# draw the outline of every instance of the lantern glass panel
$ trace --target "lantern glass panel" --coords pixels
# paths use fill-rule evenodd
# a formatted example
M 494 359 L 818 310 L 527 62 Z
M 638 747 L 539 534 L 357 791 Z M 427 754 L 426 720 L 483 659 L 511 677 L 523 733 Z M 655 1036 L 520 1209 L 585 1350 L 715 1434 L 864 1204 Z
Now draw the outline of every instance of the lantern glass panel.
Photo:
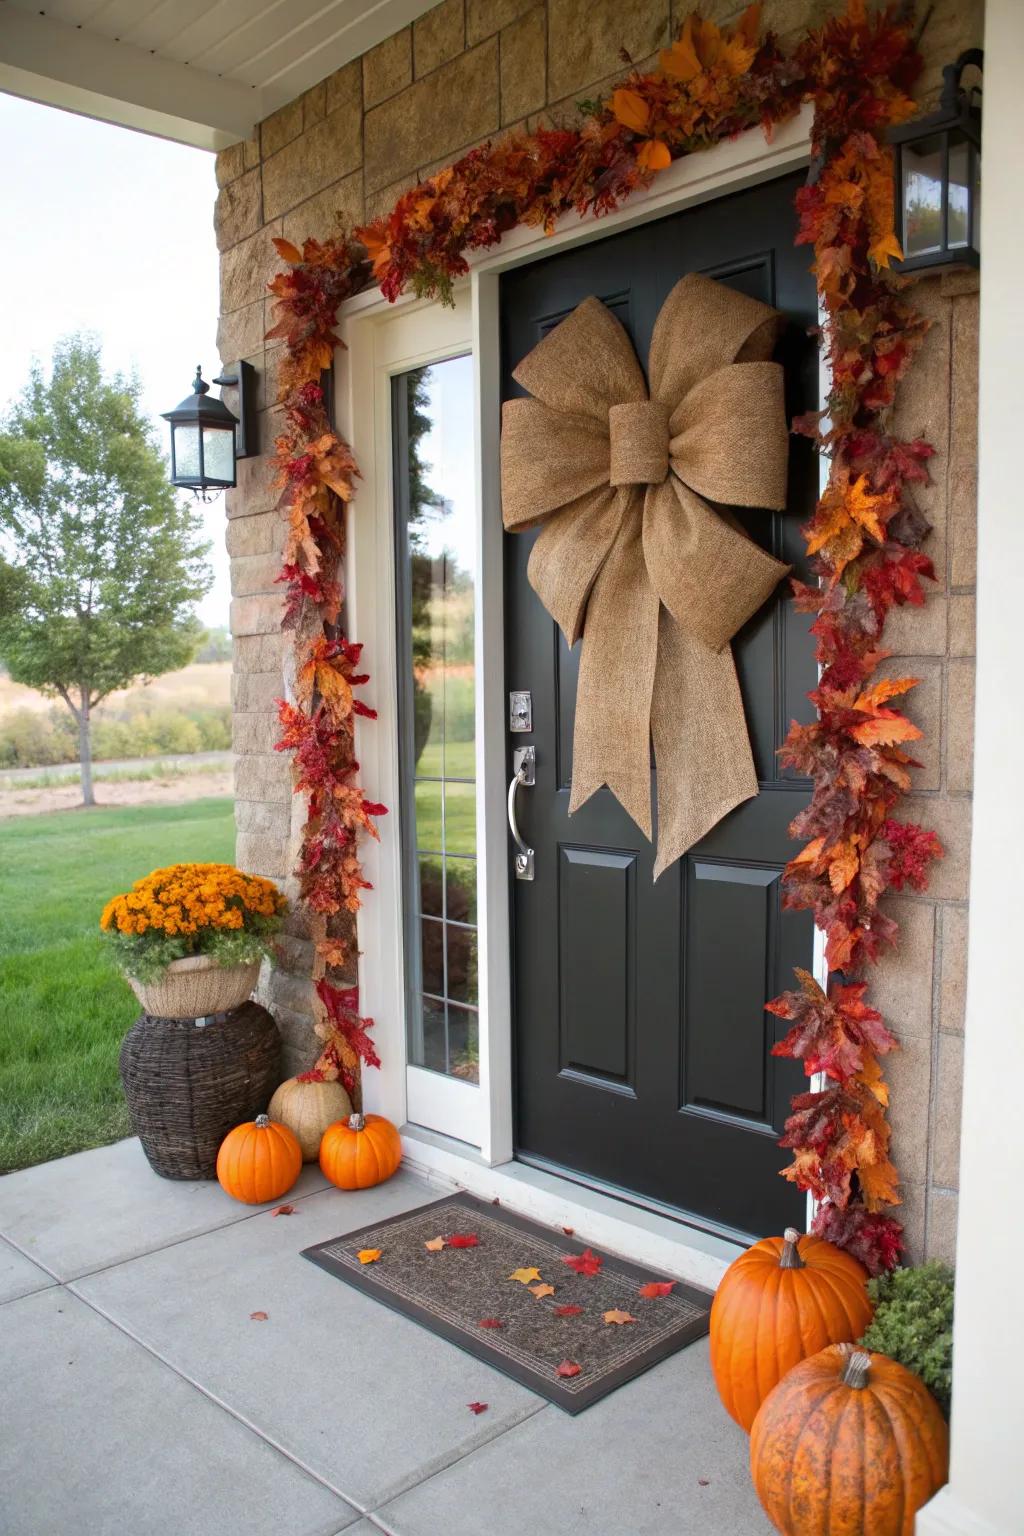
M 950 249 L 961 249 L 970 245 L 970 145 L 966 139 L 955 138 L 950 141 L 949 155 L 948 224 L 947 244 Z
M 175 423 L 172 427 L 174 438 L 174 472 L 177 479 L 191 480 L 200 478 L 199 435 L 198 423 Z
M 904 257 L 908 259 L 939 252 L 942 248 L 942 196 L 944 135 L 937 134 L 920 141 L 902 144 L 901 159 Z
M 207 426 L 203 428 L 204 471 L 207 480 L 233 482 L 235 478 L 234 430 Z

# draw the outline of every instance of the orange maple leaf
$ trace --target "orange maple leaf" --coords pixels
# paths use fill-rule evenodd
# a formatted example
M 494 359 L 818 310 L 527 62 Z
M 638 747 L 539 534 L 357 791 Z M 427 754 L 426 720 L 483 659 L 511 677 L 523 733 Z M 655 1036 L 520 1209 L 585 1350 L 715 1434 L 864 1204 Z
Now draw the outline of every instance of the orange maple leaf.
M 365 1265 L 376 1262 L 382 1255 L 382 1250 L 374 1248 L 360 1250 L 356 1255 L 361 1265 Z
M 424 1246 L 426 1250 L 433 1252 L 441 1251 L 446 1246 L 444 1236 L 438 1236 L 425 1242 Z
M 548 1296 L 555 1294 L 555 1287 L 548 1284 L 541 1283 L 530 1285 L 528 1288 L 537 1300 L 543 1299 Z
M 605 1324 L 624 1325 L 638 1322 L 637 1318 L 627 1311 L 619 1309 L 611 1309 L 603 1312 L 603 1320 Z
M 634 132 L 646 133 L 650 118 L 650 109 L 646 100 L 637 91 L 624 87 L 620 87 L 614 91 L 609 104 L 612 112 L 617 121 Z

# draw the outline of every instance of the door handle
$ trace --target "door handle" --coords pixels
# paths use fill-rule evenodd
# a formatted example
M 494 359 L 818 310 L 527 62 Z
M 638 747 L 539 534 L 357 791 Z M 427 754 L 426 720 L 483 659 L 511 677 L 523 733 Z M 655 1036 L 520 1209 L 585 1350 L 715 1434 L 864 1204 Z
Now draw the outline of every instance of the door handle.
M 535 748 L 531 745 L 515 749 L 513 755 L 513 777 L 510 783 L 507 802 L 509 827 L 517 850 L 514 861 L 516 880 L 534 881 L 534 850 L 525 843 L 519 831 L 516 815 L 516 797 L 520 786 L 531 787 L 535 784 Z

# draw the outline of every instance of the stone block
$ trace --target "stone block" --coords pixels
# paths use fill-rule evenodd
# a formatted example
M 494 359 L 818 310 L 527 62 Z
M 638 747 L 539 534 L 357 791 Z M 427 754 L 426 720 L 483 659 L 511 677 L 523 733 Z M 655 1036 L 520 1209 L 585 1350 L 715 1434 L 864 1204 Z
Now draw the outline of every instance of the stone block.
M 267 283 L 280 266 L 280 259 L 272 244 L 272 238 L 281 235 L 282 229 L 278 220 L 223 253 L 220 264 L 221 313 L 227 314 L 264 298 Z M 254 349 L 248 346 L 241 356 Z
M 953 586 L 971 585 L 975 581 L 977 541 L 978 346 L 979 298 L 971 295 L 955 299 L 952 306 L 952 367 L 949 405 L 951 428 L 949 475 L 950 558 L 950 579 Z
M 894 430 L 898 436 L 911 439 L 921 436 L 934 447 L 935 453 L 928 465 L 932 481 L 931 485 L 914 487 L 914 501 L 933 523 L 933 531 L 925 545 L 925 552 L 933 560 L 940 590 L 946 585 L 947 512 L 947 478 L 950 450 L 949 417 L 949 390 L 952 336 L 952 305 L 942 296 L 938 277 L 915 280 L 909 292 L 909 300 L 931 324 L 919 351 L 901 384 L 894 412 Z
M 287 866 L 287 838 L 267 833 L 238 831 L 236 838 L 235 863 L 245 873 L 256 874 L 275 881 L 284 876 Z
M 351 110 L 361 114 L 363 106 L 362 71 L 360 60 L 356 59 L 336 70 L 325 82 L 325 113 L 330 114 L 340 110 Z
M 236 469 L 237 485 L 227 496 L 227 514 L 229 518 L 259 514 L 275 510 L 280 497 L 280 489 L 275 483 L 277 471 L 273 460 L 267 453 L 238 460 Z M 261 445 L 265 447 L 271 446 L 273 440 L 261 438 Z
M 265 754 L 237 757 L 234 764 L 236 800 L 249 800 L 291 803 L 292 787 L 291 764 L 285 754 L 269 753 Z
M 927 1203 L 927 1188 L 923 1183 L 902 1185 L 902 1204 L 888 1211 L 903 1225 L 904 1250 L 903 1263 L 909 1265 L 922 1262 L 925 1255 L 925 1222 Z
M 311 976 L 314 958 L 314 946 L 311 940 L 298 938 L 292 935 L 282 934 L 275 942 L 275 949 L 278 967 L 295 975 L 304 976 L 308 979 Z
M 418 78 L 429 73 L 462 52 L 465 45 L 464 0 L 442 0 L 413 24 L 413 54 L 414 76 Z
M 235 808 L 235 822 L 238 833 L 257 834 L 288 840 L 290 832 L 290 804 L 284 803 L 239 800 Z
M 918 823 L 935 831 L 945 850 L 945 856 L 931 863 L 928 893 L 934 899 L 959 901 L 966 900 L 968 894 L 971 822 L 971 801 L 967 796 L 924 796 L 910 795 L 903 800 L 898 809 L 898 819 Z
M 262 169 L 263 183 L 264 216 L 270 219 L 298 206 L 316 193 L 338 181 L 359 166 L 362 156 L 361 120 L 357 106 L 350 109 L 335 111 L 265 162 Z
M 271 671 L 252 673 L 236 673 L 232 679 L 232 708 L 241 714 L 254 713 L 276 713 L 277 708 L 276 701 L 284 695 L 284 683 L 281 669 Z
M 871 1001 L 882 1013 L 888 1027 L 902 1038 L 921 1037 L 930 1039 L 932 1030 L 932 1001 L 936 914 L 934 905 L 922 898 L 887 898 L 883 905 L 884 913 L 899 924 L 900 934 L 896 949 L 887 952 L 871 978 Z
M 367 191 L 365 195 L 365 217 L 368 222 L 380 217 L 387 217 L 400 197 L 419 182 L 420 178 L 418 171 L 414 172 L 374 192 Z
M 962 1034 L 964 1029 L 968 955 L 969 912 L 966 906 L 945 905 L 941 910 L 941 955 L 939 1028 L 943 1031 Z
M 963 1079 L 963 1037 L 955 1034 L 940 1034 L 938 1038 L 937 1071 L 934 1100 L 931 1182 L 947 1189 L 958 1189 L 959 1182 L 960 1132 Z
M 260 173 L 257 168 L 246 172 L 223 187 L 218 194 L 214 210 L 214 226 L 218 248 L 222 251 L 256 232 L 262 223 Z
M 302 1015 L 311 1013 L 312 1003 L 311 970 L 293 972 L 278 968 L 271 977 L 269 991 L 274 1000 L 274 1007 L 281 1007 L 294 1014 Z
M 509 25 L 500 35 L 500 63 L 501 123 L 508 125 L 543 106 L 546 98 L 546 9 L 539 5 Z
M 252 138 L 244 141 L 244 163 L 245 169 L 251 169 L 258 166 L 261 162 L 261 151 L 258 128 Z
M 366 189 L 372 192 L 399 179 L 414 169 L 492 133 L 498 127 L 498 40 L 493 38 L 444 65 L 367 113 L 364 124 Z
M 246 167 L 244 142 L 240 141 L 218 152 L 215 157 L 215 175 L 218 188 L 223 187 L 242 174 Z
M 883 1069 L 890 1088 L 889 1117 L 893 1132 L 892 1158 L 902 1178 L 911 1183 L 925 1182 L 927 1171 L 932 1068 L 931 1059 L 931 1040 L 925 1036 L 900 1037 L 899 1049 L 884 1058 Z
M 269 594 L 233 598 L 230 607 L 230 623 L 232 635 L 240 636 L 278 631 L 281 624 L 284 600 L 281 591 Z
M 509 25 L 536 5 L 537 0 L 467 0 L 466 11 L 466 42 L 468 47 L 474 46 L 487 37 Z
M 925 589 L 928 594 L 924 607 L 906 605 L 891 610 L 886 621 L 884 633 L 884 645 L 898 657 L 945 656 L 947 648 L 947 599 L 929 582 L 925 582 Z M 925 553 L 932 555 L 930 542 L 925 548 Z
M 286 525 L 284 519 L 274 510 L 241 517 L 236 517 L 228 520 L 226 535 L 226 545 L 228 553 L 232 558 L 279 553 L 283 545 Z
M 305 92 L 301 98 L 303 114 L 303 131 L 307 130 L 323 119 L 326 111 L 326 79 Z
M 911 666 L 904 659 L 894 657 L 881 664 L 877 674 L 880 678 L 915 676 L 918 684 L 906 694 L 891 700 L 891 706 L 902 710 L 910 721 L 922 731 L 922 738 L 907 744 L 907 751 L 923 765 L 911 771 L 913 787 L 920 792 L 937 790 L 941 783 L 943 662 L 938 659 L 915 658 Z
M 234 713 L 232 717 L 232 746 L 235 753 L 241 755 L 272 754 L 281 733 L 276 711 L 250 713 Z
M 952 793 L 970 793 L 973 782 L 975 686 L 975 671 L 973 659 L 949 662 L 947 689 L 947 788 Z
M 280 557 L 275 553 L 238 556 L 231 560 L 230 575 L 232 596 L 245 596 L 275 592 L 274 583 L 280 571 Z
M 928 1199 L 927 1236 L 924 1258 L 939 1259 L 951 1265 L 955 1265 L 958 1212 L 958 1194 L 952 1190 L 931 1189 Z
M 233 646 L 233 671 L 234 675 L 275 671 L 280 675 L 285 648 L 290 648 L 290 636 L 281 631 L 235 638 Z
M 407 27 L 367 52 L 362 58 L 362 82 L 364 110 L 368 110 L 402 90 L 412 82 L 412 30 Z
M 283 222 L 284 236 L 301 247 L 305 239 L 312 238 L 322 241 L 351 230 L 363 222 L 363 179 L 361 170 L 357 169 L 309 199 L 285 215 Z
M 976 651 L 976 600 L 973 593 L 951 594 L 949 601 L 949 655 L 974 657 Z
M 277 153 L 288 144 L 296 139 L 303 131 L 303 103 L 301 97 L 288 103 L 261 123 L 260 128 L 261 155 L 264 160 Z
M 219 317 L 217 329 L 217 350 L 222 366 L 227 367 L 242 358 L 251 359 L 261 352 L 265 332 L 264 305 L 261 299 Z
M 548 0 L 548 76 L 550 97 L 558 99 L 579 91 L 584 86 L 617 70 L 620 75 L 625 74 L 619 51 L 625 49 L 635 60 L 642 60 L 669 43 L 668 8 L 651 0 Z

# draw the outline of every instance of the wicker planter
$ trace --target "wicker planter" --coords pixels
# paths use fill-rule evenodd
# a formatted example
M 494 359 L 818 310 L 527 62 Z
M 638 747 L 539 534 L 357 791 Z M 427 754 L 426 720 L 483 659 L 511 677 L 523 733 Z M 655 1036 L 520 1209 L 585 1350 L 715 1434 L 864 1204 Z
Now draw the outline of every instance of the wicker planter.
M 127 977 L 146 1014 L 167 1019 L 197 1019 L 236 1009 L 249 998 L 257 983 L 260 965 L 258 960 L 249 964 L 224 967 L 208 956 L 198 955 L 172 962 L 157 980 L 145 983 Z
M 158 1174 L 170 1179 L 214 1179 L 219 1145 L 234 1126 L 264 1112 L 281 1076 L 281 1040 L 272 1016 L 257 1004 L 248 1002 L 230 1012 L 211 1019 L 156 1017 L 144 1013 L 125 1037 L 120 1051 L 120 1074 L 132 1121 L 150 1164 Z

